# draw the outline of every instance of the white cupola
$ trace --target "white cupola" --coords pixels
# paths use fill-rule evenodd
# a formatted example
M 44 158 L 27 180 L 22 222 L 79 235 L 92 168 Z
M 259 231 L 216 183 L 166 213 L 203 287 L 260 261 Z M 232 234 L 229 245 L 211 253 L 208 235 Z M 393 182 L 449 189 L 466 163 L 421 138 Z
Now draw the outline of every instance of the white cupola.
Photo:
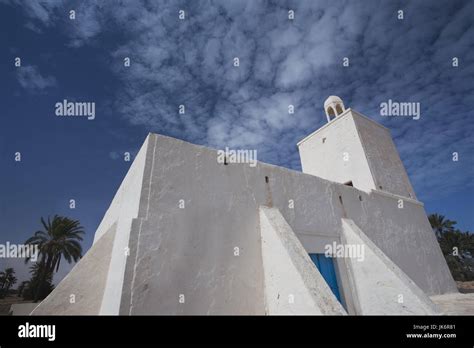
M 335 118 L 341 114 L 345 111 L 345 108 L 342 99 L 337 96 L 329 96 L 324 103 L 324 107 L 328 122 Z

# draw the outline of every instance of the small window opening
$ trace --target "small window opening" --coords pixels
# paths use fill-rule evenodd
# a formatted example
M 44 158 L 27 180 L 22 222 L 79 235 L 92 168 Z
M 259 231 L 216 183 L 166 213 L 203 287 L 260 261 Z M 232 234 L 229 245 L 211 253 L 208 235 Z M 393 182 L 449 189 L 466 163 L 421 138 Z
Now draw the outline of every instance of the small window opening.
M 359 195 L 359 200 L 362 201 L 362 197 L 363 196 Z
M 344 183 L 344 185 L 353 187 L 353 185 L 352 181 L 347 181 L 349 182 Z
M 341 204 L 342 206 L 343 204 L 342 196 L 339 196 L 339 200 Z
M 380 189 L 384 189 L 383 188 L 380 184 L 379 187 Z
M 227 158 L 225 155 L 224 160 L 224 165 L 228 165 Z
M 265 182 L 268 183 L 269 183 L 269 179 L 268 176 L 265 176 Z
M 323 138 L 322 139 L 322 143 L 325 143 L 326 139 L 325 137 Z
M 327 109 L 327 114 L 329 122 L 330 121 L 334 119 L 335 117 L 336 119 L 336 114 L 334 110 L 330 105 Z

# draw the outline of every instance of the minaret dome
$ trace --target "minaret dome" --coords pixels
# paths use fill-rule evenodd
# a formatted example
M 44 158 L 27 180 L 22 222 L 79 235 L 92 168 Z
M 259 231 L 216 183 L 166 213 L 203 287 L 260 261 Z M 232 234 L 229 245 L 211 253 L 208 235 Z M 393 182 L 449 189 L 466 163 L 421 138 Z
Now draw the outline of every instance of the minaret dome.
M 342 99 L 337 96 L 329 96 L 324 103 L 324 107 L 328 122 L 329 122 L 334 118 L 338 116 L 344 112 L 345 108 Z

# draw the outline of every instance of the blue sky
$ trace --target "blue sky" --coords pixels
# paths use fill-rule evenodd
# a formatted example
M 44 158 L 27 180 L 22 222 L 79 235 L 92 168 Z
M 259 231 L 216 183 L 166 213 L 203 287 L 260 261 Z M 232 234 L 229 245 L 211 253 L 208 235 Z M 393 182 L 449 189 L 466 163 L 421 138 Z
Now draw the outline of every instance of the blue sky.
M 457 0 L 435 1 L 207 1 L 27 1 L 0 0 L 0 102 L 2 106 L 0 133 L 0 242 L 22 243 L 39 227 L 40 216 L 60 214 L 80 220 L 86 231 L 84 250 L 90 248 L 95 230 L 131 163 L 122 160 L 123 152 L 136 153 L 148 132 L 156 132 L 199 144 L 220 148 L 225 146 L 258 149 L 258 160 L 301 170 L 296 142 L 326 122 L 322 105 L 328 95 L 339 95 L 351 107 L 381 123 L 390 129 L 419 199 L 424 202 L 427 212 L 437 212 L 457 221 L 459 228 L 474 231 L 474 139 L 474 20 L 474 2 Z M 54 104 L 63 100 L 96 102 L 96 119 L 55 117 Z M 380 116 L 380 103 L 389 100 L 421 103 L 421 120 Z M 76 210 L 69 209 L 69 198 L 77 200 Z M 70 267 L 64 265 L 55 280 L 60 279 Z M 13 160 L 17 150 L 23 155 L 20 164 Z M 187 107 L 184 116 L 177 113 L 180 103 Z M 295 104 L 295 115 L 288 115 L 288 104 Z M 178 10 L 185 10 L 186 20 L 178 20 Z M 22 67 L 14 67 L 14 57 L 21 57 Z M 295 10 L 295 20 L 288 20 L 288 9 Z M 124 57 L 131 57 L 131 67 L 124 67 Z M 459 57 L 459 67 L 452 67 L 452 57 Z M 459 152 L 459 162 L 452 162 L 452 152 Z M 0 264 L 16 265 L 14 260 L 0 260 Z M 240 58 L 240 68 L 233 67 L 234 57 Z M 76 20 L 69 19 L 69 10 L 76 11 Z M 342 65 L 343 57 L 349 57 L 349 68 Z M 404 20 L 397 19 L 398 10 L 404 10 Z

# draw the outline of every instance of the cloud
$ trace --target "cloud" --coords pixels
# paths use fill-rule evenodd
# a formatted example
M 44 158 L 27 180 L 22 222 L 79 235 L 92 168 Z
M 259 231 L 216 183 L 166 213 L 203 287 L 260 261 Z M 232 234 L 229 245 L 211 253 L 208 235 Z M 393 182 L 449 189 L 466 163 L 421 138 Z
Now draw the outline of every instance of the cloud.
M 103 23 L 101 13 L 101 6 L 100 2 L 88 3 L 90 2 L 82 2 L 78 4 L 70 6 L 71 10 L 75 10 L 75 19 L 69 19 L 70 28 L 69 32 L 71 39 L 70 46 L 75 47 L 79 47 L 86 43 L 89 40 L 97 36 L 102 30 Z
M 42 32 L 40 25 L 45 27 L 49 27 L 55 24 L 55 17 L 54 13 L 64 5 L 61 1 L 54 1 L 42 0 L 32 1 L 10 0 L 0 0 L 0 3 L 2 3 L 21 8 L 27 17 L 27 19 L 24 24 L 24 26 L 38 33 Z
M 57 83 L 56 79 L 52 76 L 45 76 L 41 75 L 38 68 L 35 66 L 24 66 L 17 68 L 17 79 L 19 83 L 24 89 L 29 91 L 33 93 L 42 93 L 45 89 L 55 87 Z
M 472 136 L 474 129 L 472 118 L 474 67 L 472 52 L 474 33 L 471 17 L 474 12 L 474 2 L 458 0 L 443 2 L 393 2 L 381 4 L 377 1 L 352 2 L 338 1 L 322 1 L 274 2 L 242 0 L 238 1 L 147 2 L 143 1 L 123 1 L 119 7 L 112 1 L 77 3 L 77 19 L 72 25 L 58 20 L 72 5 L 66 7 L 58 2 L 28 2 L 24 9 L 28 17 L 47 26 L 63 26 L 72 46 L 78 47 L 100 43 L 106 37 L 114 37 L 111 69 L 120 82 L 112 107 L 132 124 L 142 126 L 149 130 L 216 147 L 251 147 L 259 150 L 259 158 L 268 162 L 299 169 L 299 159 L 295 143 L 325 122 L 322 104 L 328 95 L 340 95 L 345 103 L 388 127 L 392 134 L 419 196 L 451 192 L 472 186 L 474 145 Z M 422 115 L 420 120 L 384 118 L 379 115 L 379 103 L 389 100 L 421 102 Z M 453 151 L 460 152 L 460 162 L 454 164 L 451 159 Z M 460 57 L 460 68 L 451 66 L 452 56 Z M 131 57 L 131 65 L 128 69 L 121 64 L 124 57 Z M 186 20 L 177 19 L 180 8 L 186 11 Z M 295 115 L 287 114 L 288 104 L 295 105 Z M 288 9 L 295 10 L 295 20 L 288 20 Z M 346 68 L 341 65 L 344 57 L 350 58 L 350 66 Z M 404 10 L 404 20 L 397 20 L 398 9 Z M 240 59 L 240 67 L 233 66 L 235 56 Z M 185 115 L 178 112 L 179 105 L 185 105 Z

